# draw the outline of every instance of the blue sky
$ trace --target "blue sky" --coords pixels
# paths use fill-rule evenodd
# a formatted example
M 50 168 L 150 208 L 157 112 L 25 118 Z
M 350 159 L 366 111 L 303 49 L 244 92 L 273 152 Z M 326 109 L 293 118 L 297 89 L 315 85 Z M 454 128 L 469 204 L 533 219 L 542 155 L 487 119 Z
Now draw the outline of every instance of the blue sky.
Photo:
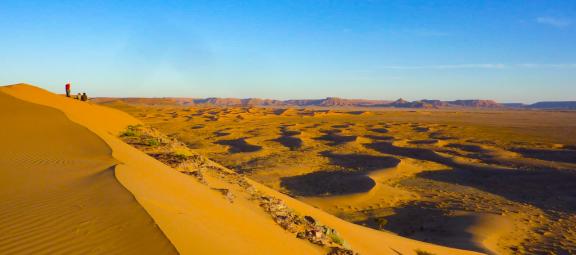
M 294 98 L 321 98 L 329 96 L 377 99 L 466 99 L 473 98 L 494 99 L 505 102 L 531 102 L 545 100 L 576 100 L 576 1 L 557 0 L 477 1 L 307 0 L 278 0 L 100 1 L 0 1 L 0 84 L 28 82 L 60 93 L 66 81 L 71 81 L 74 89 L 98 96 L 260 97 L 285 99 Z

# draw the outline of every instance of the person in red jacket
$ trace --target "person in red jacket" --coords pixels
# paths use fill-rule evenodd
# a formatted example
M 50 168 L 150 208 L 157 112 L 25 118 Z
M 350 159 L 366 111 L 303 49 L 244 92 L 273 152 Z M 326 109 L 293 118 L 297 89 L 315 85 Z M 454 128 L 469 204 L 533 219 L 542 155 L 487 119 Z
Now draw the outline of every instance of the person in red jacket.
M 66 82 L 65 88 L 66 92 L 66 96 L 69 97 L 70 97 L 71 87 L 70 89 L 71 85 L 70 87 L 70 82 L 68 82 L 67 84 Z

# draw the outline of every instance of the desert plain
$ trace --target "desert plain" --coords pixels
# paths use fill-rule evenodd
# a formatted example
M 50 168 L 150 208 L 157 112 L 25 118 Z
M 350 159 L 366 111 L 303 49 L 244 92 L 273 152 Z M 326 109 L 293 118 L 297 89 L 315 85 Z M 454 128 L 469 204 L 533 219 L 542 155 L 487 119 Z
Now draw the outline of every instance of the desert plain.
M 1 148 L 0 156 L 0 254 L 315 254 L 344 255 L 367 254 L 575 254 L 576 247 L 576 111 L 567 111 L 457 108 L 435 109 L 416 109 L 324 107 L 220 107 L 205 105 L 152 104 L 146 99 L 128 103 L 124 100 L 94 100 L 83 102 L 25 84 L 0 87 Z
M 193 150 L 244 176 L 352 223 L 426 242 L 489 254 L 576 254 L 576 111 L 519 110 L 500 108 L 390 109 L 334 107 L 290 108 L 187 106 L 164 104 L 156 105 L 149 101 L 102 100 L 102 104 L 124 111 L 166 134 L 183 142 Z

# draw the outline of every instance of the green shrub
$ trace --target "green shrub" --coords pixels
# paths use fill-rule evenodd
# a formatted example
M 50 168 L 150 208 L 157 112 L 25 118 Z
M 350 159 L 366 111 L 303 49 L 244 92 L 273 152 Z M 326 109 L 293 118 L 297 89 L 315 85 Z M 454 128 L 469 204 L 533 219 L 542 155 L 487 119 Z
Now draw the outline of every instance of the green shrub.
M 382 229 L 383 229 L 388 222 L 386 218 L 382 217 L 378 218 L 376 218 L 375 221 L 379 228 Z
M 335 230 L 328 229 L 327 233 L 325 234 L 335 243 L 344 246 L 345 244 L 345 240 L 341 238 Z
M 420 250 L 416 250 L 416 254 L 419 255 L 436 255 L 430 252 Z
M 178 158 L 182 159 L 186 159 L 191 156 L 193 155 L 188 149 L 182 148 L 175 148 L 174 150 L 173 148 L 172 155 L 173 155 Z
M 161 144 L 159 140 L 154 138 L 152 139 L 150 139 L 146 140 L 146 145 L 151 146 L 159 146 Z
M 125 137 L 132 137 L 137 136 L 137 135 L 136 131 L 132 130 L 127 130 L 123 132 L 122 132 L 120 136 Z
M 124 132 L 121 133 L 120 136 L 125 137 L 131 137 L 140 136 L 139 127 L 141 126 L 137 125 L 129 125 Z

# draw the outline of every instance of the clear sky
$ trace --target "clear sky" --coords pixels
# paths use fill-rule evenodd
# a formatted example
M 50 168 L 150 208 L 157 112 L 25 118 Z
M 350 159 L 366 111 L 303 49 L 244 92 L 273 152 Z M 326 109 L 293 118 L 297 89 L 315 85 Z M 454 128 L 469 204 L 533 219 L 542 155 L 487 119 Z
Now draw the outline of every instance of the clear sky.
M 213 97 L 316 98 L 331 96 L 350 98 L 389 99 L 494 99 L 504 102 L 530 102 L 546 100 L 576 100 L 576 0 L 419 1 L 383 0 L 222 0 L 156 1 L 12 1 L 0 0 L 0 84 L 28 82 L 60 93 L 66 81 L 71 81 L 74 89 L 88 92 L 91 96 L 146 96 Z

